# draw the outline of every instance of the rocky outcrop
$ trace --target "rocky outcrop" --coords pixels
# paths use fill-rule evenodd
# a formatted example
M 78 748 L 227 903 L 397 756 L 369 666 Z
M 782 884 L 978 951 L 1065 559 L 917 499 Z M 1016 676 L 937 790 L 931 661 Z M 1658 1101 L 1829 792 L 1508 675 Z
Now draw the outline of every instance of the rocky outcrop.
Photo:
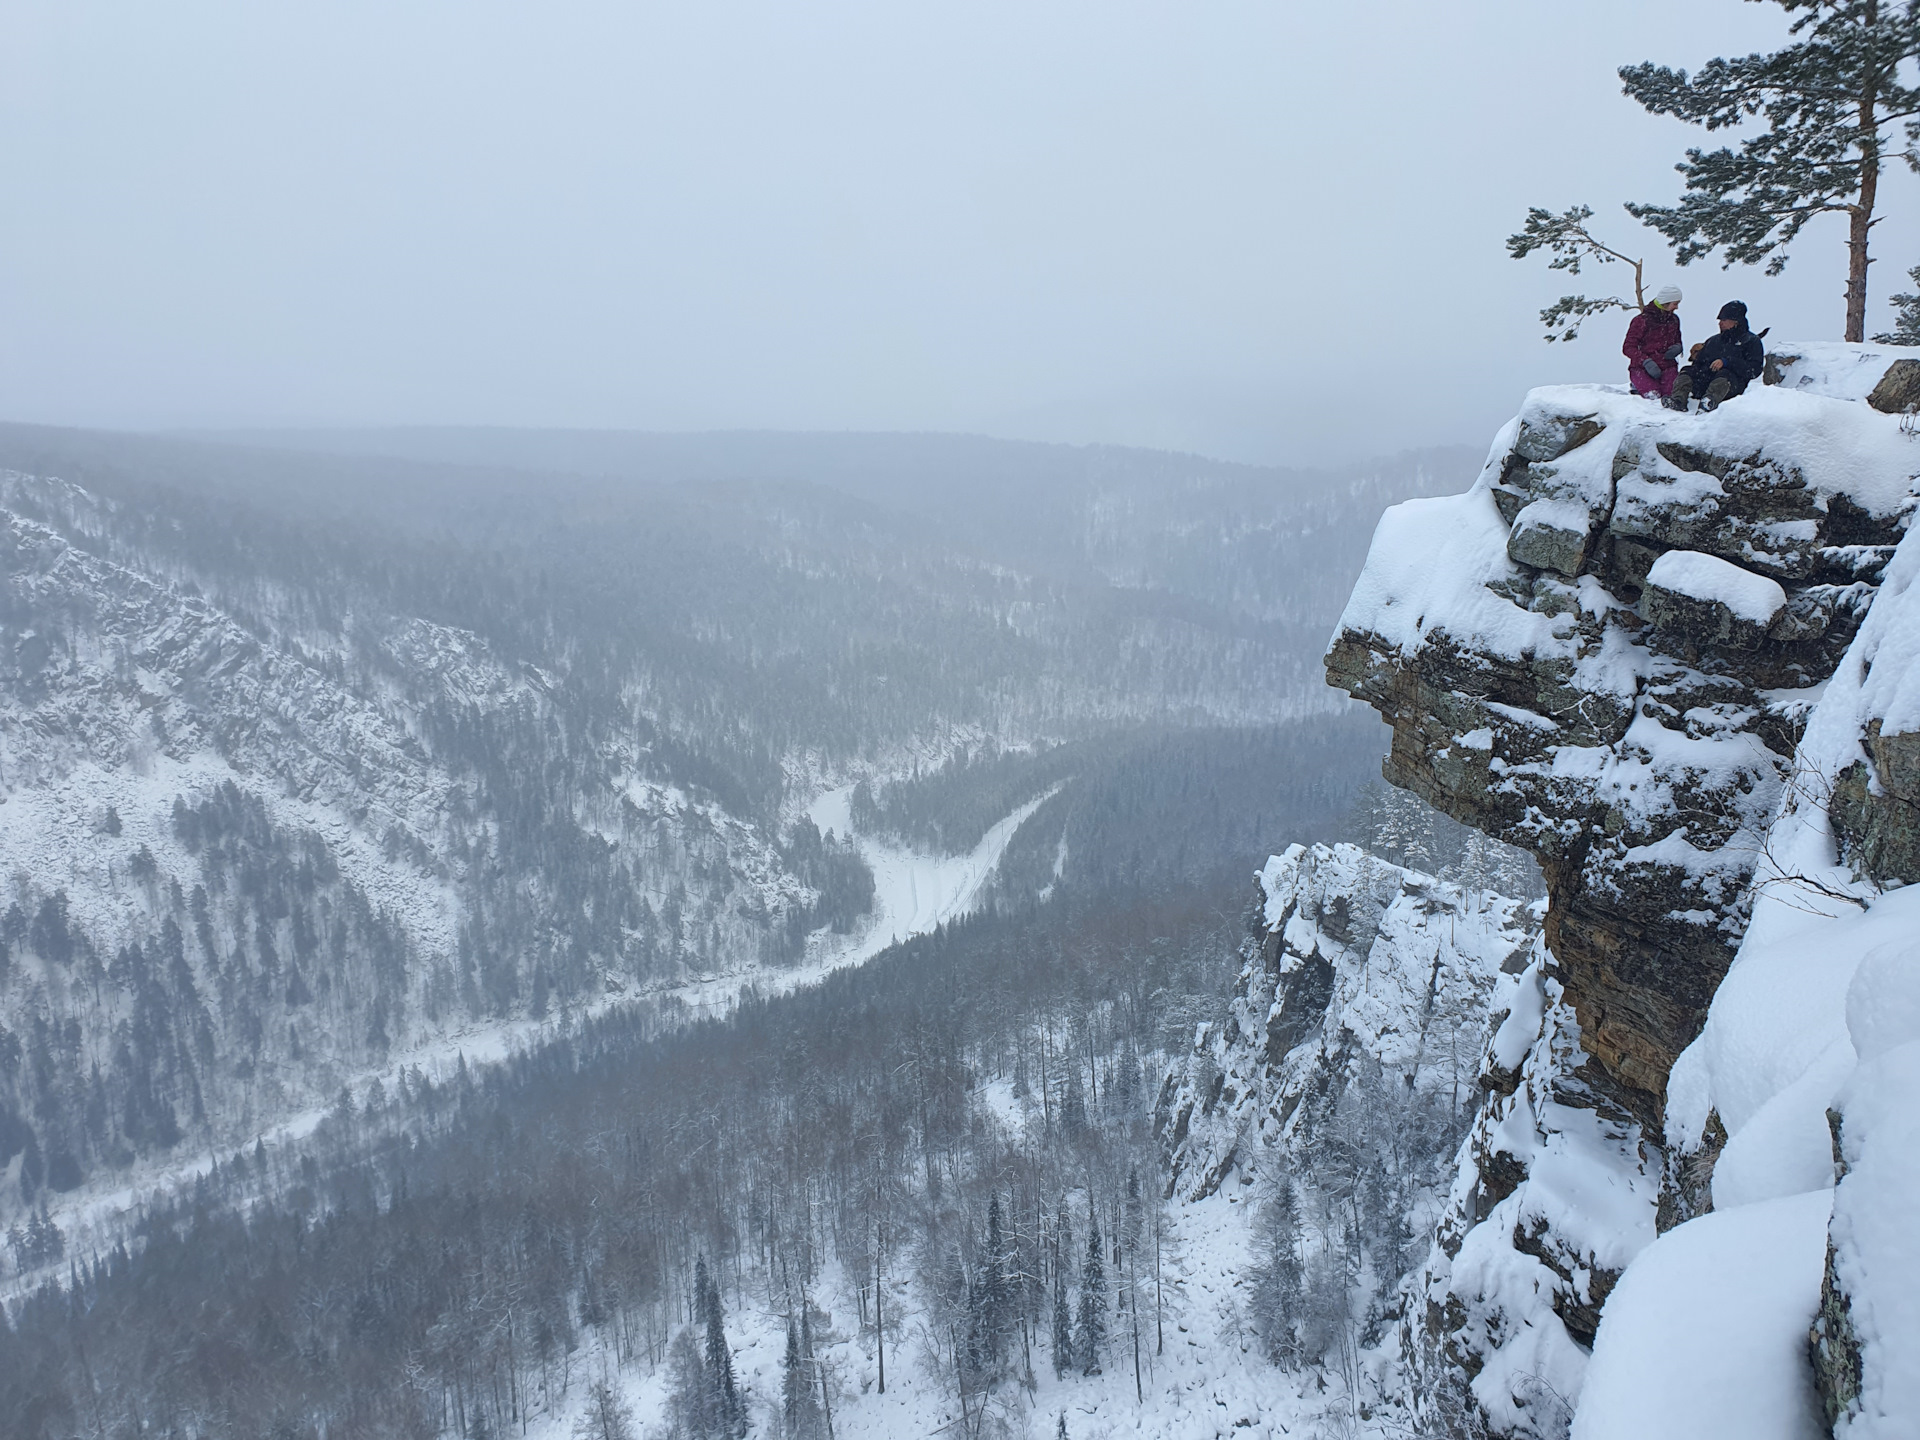
M 1856 761 L 1838 776 L 1831 811 L 1832 824 L 1844 854 L 1878 882 L 1920 883 L 1920 732 L 1886 733 L 1883 719 L 1870 720 L 1864 739 L 1868 759 Z
M 1580 1046 L 1580 1032 L 1545 944 L 1537 944 L 1508 1001 L 1495 1015 L 1478 1082 L 1487 1095 L 1461 1151 L 1457 1174 L 1426 1262 L 1413 1280 L 1400 1332 L 1416 1413 L 1441 1432 L 1470 1416 L 1502 1433 L 1556 1439 L 1564 1434 L 1602 1308 L 1628 1262 L 1653 1237 L 1661 1175 L 1660 1157 L 1637 1120 L 1613 1100 Z M 1600 1198 L 1605 1203 L 1581 1205 L 1578 1197 Z
M 1327 657 L 1330 681 L 1375 706 L 1394 728 L 1386 776 L 1458 819 L 1537 854 L 1550 886 L 1547 934 L 1601 1086 L 1657 1130 L 1667 1070 L 1699 1029 L 1744 928 L 1743 896 L 1808 704 L 1852 637 L 1910 513 L 1903 452 L 1832 422 L 1824 398 L 1761 392 L 1711 415 L 1681 416 L 1596 386 L 1535 391 L 1468 496 L 1403 505 L 1383 519 L 1369 566 Z
M 1504 1019 L 1482 1070 L 1490 1098 L 1463 1153 L 1460 1177 L 1402 1334 L 1422 1391 L 1505 1434 L 1562 1434 L 1611 1284 L 1654 1236 L 1715 1204 L 1715 1161 L 1730 1132 L 1709 1106 L 1670 1129 L 1668 1075 L 1701 1031 L 1747 926 L 1756 869 L 1778 875 L 1774 816 L 1806 778 L 1795 769 L 1808 718 L 1859 630 L 1912 516 L 1920 450 L 1891 414 L 1892 355 L 1864 347 L 1801 346 L 1778 356 L 1764 388 L 1707 415 L 1677 415 L 1605 386 L 1539 389 L 1497 439 L 1479 483 L 1465 496 L 1406 504 L 1387 514 L 1326 660 L 1331 683 L 1376 707 L 1394 731 L 1385 775 L 1461 821 L 1537 855 L 1549 885 L 1542 947 L 1528 980 L 1542 999 Z M 1830 781 L 1833 832 L 1859 871 L 1885 879 L 1912 879 L 1916 756 L 1905 719 L 1865 734 L 1859 761 Z M 1740 1142 L 1734 1185 L 1751 1183 L 1751 1142 Z M 1584 1190 L 1563 1167 L 1591 1166 Z
M 1169 1193 L 1204 1199 L 1232 1178 L 1250 1181 L 1273 1146 L 1294 1155 L 1363 1073 L 1385 1073 L 1401 1094 L 1433 1099 L 1456 1115 L 1470 1114 L 1489 1000 L 1501 980 L 1525 967 L 1540 921 L 1527 903 L 1459 886 L 1383 861 L 1351 845 L 1294 845 L 1263 868 L 1239 974 L 1224 1022 L 1200 1028 L 1187 1069 L 1168 1076 L 1155 1116 L 1170 1157 Z

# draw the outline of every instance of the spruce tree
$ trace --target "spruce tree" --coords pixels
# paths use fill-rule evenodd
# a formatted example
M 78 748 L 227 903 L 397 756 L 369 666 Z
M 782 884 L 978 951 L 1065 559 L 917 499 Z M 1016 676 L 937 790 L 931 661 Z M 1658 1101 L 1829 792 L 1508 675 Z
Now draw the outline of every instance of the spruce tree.
M 738 1392 L 736 1378 L 724 1329 L 724 1317 L 720 1292 L 709 1271 L 705 1258 L 697 1259 L 695 1284 L 705 1331 L 704 1362 L 711 1414 L 720 1433 L 731 1436 L 745 1435 L 746 1427 L 745 1407 Z
M 1261 1237 L 1261 1259 L 1253 1274 L 1249 1307 L 1252 1326 L 1271 1362 L 1292 1369 L 1301 1362 L 1299 1327 L 1305 1282 L 1299 1255 L 1299 1222 L 1297 1204 L 1291 1181 L 1282 1178 L 1263 1206 L 1259 1218 Z
M 1072 1252 L 1072 1240 L 1069 1217 L 1063 1200 L 1057 1216 L 1053 1258 L 1054 1284 L 1051 1348 L 1056 1378 L 1063 1378 L 1073 1369 L 1074 1357 L 1072 1318 L 1067 1291 L 1067 1274 L 1068 1258 Z
M 1920 133 L 1920 89 L 1901 82 L 1900 69 L 1920 57 L 1920 6 L 1913 0 L 1776 0 L 1791 17 L 1792 43 L 1773 53 L 1711 60 L 1695 74 L 1647 62 L 1618 71 L 1627 93 L 1653 114 L 1668 115 L 1715 132 L 1763 116 L 1766 126 L 1733 148 L 1688 149 L 1679 170 L 1687 191 L 1676 206 L 1629 205 L 1627 210 L 1667 238 L 1682 265 L 1720 250 L 1731 263 L 1765 263 L 1769 275 L 1781 272 L 1789 247 L 1809 221 L 1822 213 L 1848 218 L 1849 273 L 1846 294 L 1845 340 L 1864 339 L 1871 226 L 1875 224 L 1880 174 L 1888 158 L 1911 158 Z
M 1920 293 L 1897 293 L 1890 298 L 1895 308 L 1896 319 L 1893 330 L 1874 336 L 1875 343 L 1909 346 L 1920 346 Z M 1908 271 L 1910 282 L 1920 291 L 1920 265 Z
M 1009 1277 L 1003 1219 L 999 1198 L 996 1192 L 990 1199 L 986 1253 L 983 1259 L 981 1282 L 981 1314 L 985 1359 L 996 1366 L 1004 1354 L 1007 1334 L 1012 1322 L 1012 1289 Z
M 1101 1374 L 1101 1357 L 1106 1341 L 1107 1300 L 1103 1248 L 1097 1218 L 1090 1200 L 1088 1245 L 1081 1275 L 1078 1324 L 1074 1340 L 1074 1352 L 1081 1365 L 1083 1374 L 1089 1376 Z
M 1083 1135 L 1087 1126 L 1087 1107 L 1085 1090 L 1076 1064 L 1068 1072 L 1063 1082 L 1059 1107 L 1062 1127 L 1068 1138 L 1077 1139 Z
M 819 1432 L 819 1410 L 813 1387 L 809 1357 L 804 1352 L 799 1330 L 790 1320 L 787 1329 L 787 1344 L 783 1372 L 783 1410 L 784 1432 L 788 1440 L 814 1440 Z

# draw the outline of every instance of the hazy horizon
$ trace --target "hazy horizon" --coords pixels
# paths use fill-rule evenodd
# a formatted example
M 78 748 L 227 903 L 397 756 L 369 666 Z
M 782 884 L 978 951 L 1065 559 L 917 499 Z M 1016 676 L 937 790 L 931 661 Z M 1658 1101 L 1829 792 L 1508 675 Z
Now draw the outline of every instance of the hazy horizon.
M 503 5 L 358 5 L 234 14 L 202 3 L 125 13 L 80 4 L 16 6 L 0 75 L 0 172 L 18 218 L 0 239 L 0 415 L 23 422 L 143 429 L 466 426 L 685 432 L 939 433 L 1140 446 L 1255 463 L 1310 466 L 1438 444 L 1480 445 L 1532 384 L 1619 377 L 1618 317 L 1602 317 L 1575 345 L 1542 345 L 1535 312 L 1567 288 L 1611 289 L 1618 275 L 1567 278 L 1504 253 L 1528 205 L 1592 204 L 1610 236 L 1689 291 L 1683 317 L 1698 335 L 1723 297 L 1741 295 L 1776 339 L 1838 335 L 1844 258 L 1837 218 L 1814 222 L 1782 278 L 1706 263 L 1675 271 L 1658 239 L 1620 214 L 1621 200 L 1671 200 L 1674 162 L 1705 133 L 1646 115 L 1620 94 L 1614 67 L 1648 58 L 1682 65 L 1784 42 L 1777 11 L 1732 0 L 1681 9 L 1645 3 L 1547 10 L 1515 0 L 1446 13 L 1408 0 L 1370 0 L 1328 11 L 1232 6 L 1175 15 L 1146 5 L 913 10 L 850 2 L 796 12 L 743 3 L 682 14 L 597 5 L 534 13 Z M 1880 328 L 1911 256 L 1889 248 L 1915 211 L 1911 184 L 1889 171 L 1869 327 Z

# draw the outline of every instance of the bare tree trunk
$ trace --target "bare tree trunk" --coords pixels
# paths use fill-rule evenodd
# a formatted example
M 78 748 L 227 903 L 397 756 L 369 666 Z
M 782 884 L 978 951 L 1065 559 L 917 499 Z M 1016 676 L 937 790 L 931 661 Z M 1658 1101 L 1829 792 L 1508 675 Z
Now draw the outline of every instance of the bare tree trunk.
M 1154 1212 L 1156 1315 L 1156 1355 L 1164 1355 L 1164 1309 L 1161 1252 L 1161 1222 L 1160 1207 L 1156 1204 Z
M 953 1351 L 959 1397 L 963 1412 L 963 1434 L 973 1434 L 973 1423 L 969 1408 L 964 1369 L 964 1362 L 955 1327 L 949 1324 L 950 1342 Z
M 1861 150 L 1861 180 L 1856 202 L 1849 210 L 1849 273 L 1846 294 L 1845 340 L 1857 343 L 1864 340 L 1870 236 L 1881 160 L 1878 127 L 1877 106 L 1881 77 L 1877 69 L 1864 76 L 1858 111 Z M 1878 0 L 1870 0 L 1865 8 L 1864 23 L 1869 26 L 1878 22 Z

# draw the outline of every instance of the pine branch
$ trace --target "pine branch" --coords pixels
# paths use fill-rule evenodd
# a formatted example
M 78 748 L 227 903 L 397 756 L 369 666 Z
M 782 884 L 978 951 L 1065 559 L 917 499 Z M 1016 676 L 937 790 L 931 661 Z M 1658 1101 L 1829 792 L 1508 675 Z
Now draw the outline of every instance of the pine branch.
M 1602 264 L 1625 263 L 1634 271 L 1635 303 L 1617 297 L 1565 296 L 1539 313 L 1547 341 L 1570 341 L 1578 337 L 1580 324 L 1592 315 L 1613 309 L 1644 308 L 1643 263 L 1599 241 L 1586 226 L 1593 213 L 1590 207 L 1580 205 L 1558 214 L 1536 207 L 1530 208 L 1522 230 L 1507 239 L 1510 257 L 1521 260 L 1541 250 L 1551 255 L 1548 268 L 1578 275 L 1585 261 Z

